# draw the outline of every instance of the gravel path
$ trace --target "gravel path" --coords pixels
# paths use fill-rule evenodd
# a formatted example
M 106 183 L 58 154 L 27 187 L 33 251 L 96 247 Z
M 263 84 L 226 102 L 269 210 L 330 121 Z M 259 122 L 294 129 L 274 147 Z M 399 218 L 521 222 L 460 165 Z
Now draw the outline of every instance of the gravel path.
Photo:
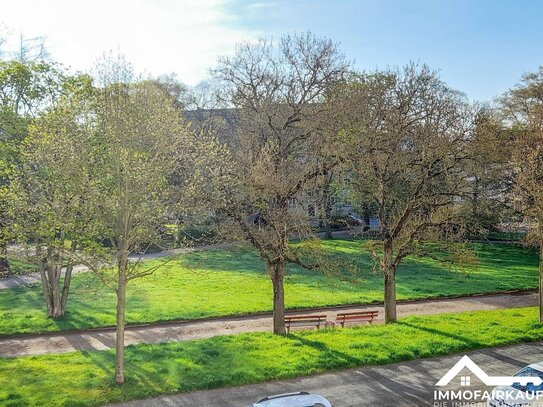
M 217 335 L 236 334 L 246 332 L 271 331 L 272 323 L 271 314 L 255 316 L 220 318 L 196 321 L 181 321 L 141 326 L 127 327 L 126 344 L 155 343 L 212 337 Z M 0 339 L 0 357 L 8 357 L 54 353 L 65 353 L 80 350 L 105 350 L 114 347 L 115 333 L 113 329 L 97 329 L 90 331 L 86 331 L 29 335 Z M 398 303 L 398 314 L 399 318 L 411 315 L 427 315 L 440 313 L 498 309 L 533 306 L 538 305 L 538 295 L 534 292 L 527 293 L 484 295 L 469 297 L 406 302 Z M 350 312 L 362 310 L 379 310 L 378 324 L 383 322 L 384 313 L 382 305 L 362 306 L 321 308 L 317 310 L 298 312 L 304 314 L 327 314 L 329 320 L 334 320 L 337 312 Z

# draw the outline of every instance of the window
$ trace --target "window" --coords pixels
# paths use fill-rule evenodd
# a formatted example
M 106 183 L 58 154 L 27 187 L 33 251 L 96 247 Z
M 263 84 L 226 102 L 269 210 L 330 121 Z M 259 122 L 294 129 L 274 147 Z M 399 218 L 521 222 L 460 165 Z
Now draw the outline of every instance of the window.
M 516 377 L 539 377 L 543 379 L 543 372 L 537 370 L 530 367 L 525 367 L 527 368 L 522 369 L 513 376 Z M 522 391 L 539 391 L 543 390 L 543 383 L 537 386 L 529 383 L 526 387 L 518 383 L 515 383 L 511 386 L 516 389 Z

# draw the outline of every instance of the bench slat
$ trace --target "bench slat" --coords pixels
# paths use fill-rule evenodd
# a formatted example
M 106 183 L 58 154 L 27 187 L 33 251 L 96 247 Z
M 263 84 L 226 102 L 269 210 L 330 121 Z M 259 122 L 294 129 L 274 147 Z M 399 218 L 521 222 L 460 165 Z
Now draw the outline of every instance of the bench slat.
M 339 318 L 337 319 L 346 320 L 372 320 L 375 318 L 372 316 L 348 316 L 350 317 L 345 317 Z
M 346 322 L 363 321 L 367 321 L 371 324 L 378 315 L 378 311 L 359 311 L 361 312 L 342 313 L 338 313 L 336 317 L 336 322 L 340 323 L 343 328 Z
M 293 321 L 286 321 L 284 322 L 288 324 L 290 323 L 294 324 L 295 323 L 305 323 L 309 324 L 322 323 L 327 321 L 321 320 L 295 320 Z
M 378 311 L 365 311 L 363 312 L 342 313 L 338 313 L 337 316 L 355 316 L 378 315 Z
M 288 333 L 291 327 L 304 326 L 314 326 L 318 328 L 326 322 L 327 315 L 297 315 L 293 316 L 284 316 L 284 322 Z

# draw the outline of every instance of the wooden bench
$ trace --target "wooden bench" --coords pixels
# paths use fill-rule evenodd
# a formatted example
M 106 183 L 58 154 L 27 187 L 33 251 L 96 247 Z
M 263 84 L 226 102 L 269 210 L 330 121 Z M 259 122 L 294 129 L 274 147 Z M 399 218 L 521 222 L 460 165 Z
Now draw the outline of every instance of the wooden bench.
M 290 332 L 290 327 L 298 327 L 313 326 L 318 329 L 325 324 L 326 320 L 326 315 L 300 315 L 296 316 L 285 316 L 284 321 L 287 332 Z
M 336 319 L 336 324 L 340 323 L 343 328 L 347 322 L 359 322 L 366 321 L 371 324 L 378 315 L 378 311 L 359 311 L 361 312 L 342 313 L 338 313 Z

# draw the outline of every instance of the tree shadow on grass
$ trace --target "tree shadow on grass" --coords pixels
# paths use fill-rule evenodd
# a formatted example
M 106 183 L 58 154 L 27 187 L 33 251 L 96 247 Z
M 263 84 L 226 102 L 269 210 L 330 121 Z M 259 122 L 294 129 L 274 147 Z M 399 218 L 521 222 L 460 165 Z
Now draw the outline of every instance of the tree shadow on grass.
M 65 315 L 63 317 L 51 320 L 56 327 L 58 331 L 66 330 L 90 328 L 109 325 L 113 325 L 115 322 L 114 309 L 107 304 L 102 303 L 98 301 L 92 302 L 84 302 L 74 301 L 68 304 L 68 308 Z M 78 310 L 82 310 L 84 312 L 79 312 Z M 47 318 L 45 314 L 43 318 Z
M 411 323 L 402 321 L 399 321 L 395 324 L 406 326 L 412 329 L 418 330 L 436 335 L 442 336 L 451 339 L 458 341 L 464 344 L 466 348 L 479 348 L 485 345 L 480 342 L 454 333 L 443 331 L 437 329 L 426 327 L 419 326 Z
M 142 398 L 159 394 L 164 392 L 164 376 L 155 370 L 151 369 L 147 363 L 150 362 L 149 356 L 144 349 L 140 349 L 134 350 L 130 345 L 125 348 L 126 357 L 125 362 L 125 384 L 120 386 L 115 383 L 115 354 L 113 350 L 107 351 L 81 351 L 82 355 L 89 364 L 101 371 L 102 375 L 91 375 L 83 385 L 85 387 L 102 387 L 109 388 L 119 393 L 118 396 L 112 398 L 108 401 L 120 401 L 125 399 Z
M 84 350 L 80 352 L 82 356 L 92 364 L 92 365 L 97 367 L 101 370 L 107 375 L 111 375 L 112 381 L 115 370 L 115 356 L 113 351 L 92 351 Z
M 331 363 L 326 363 L 323 365 L 329 368 L 352 367 L 359 366 L 363 361 L 363 360 L 352 356 L 340 351 L 332 349 L 329 346 L 322 342 L 307 339 L 302 335 L 289 333 L 286 338 L 292 339 L 301 344 L 313 348 L 319 352 L 319 358 L 327 362 L 333 362 Z

